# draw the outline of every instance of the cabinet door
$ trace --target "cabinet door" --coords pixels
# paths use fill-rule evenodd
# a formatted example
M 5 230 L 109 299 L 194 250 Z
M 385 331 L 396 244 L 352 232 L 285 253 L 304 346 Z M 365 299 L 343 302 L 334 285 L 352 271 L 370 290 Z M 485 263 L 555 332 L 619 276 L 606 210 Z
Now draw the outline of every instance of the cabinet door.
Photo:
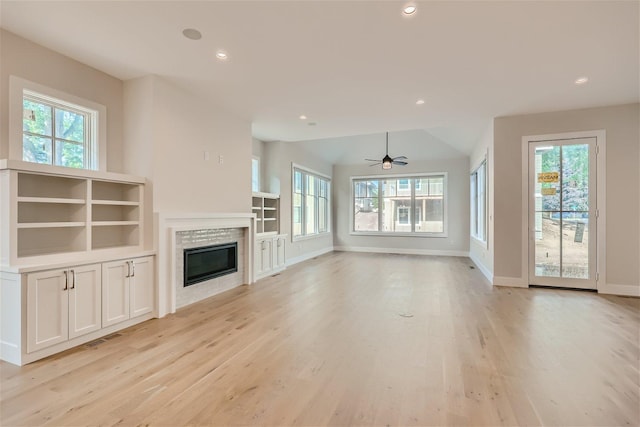
M 145 257 L 132 260 L 132 269 L 130 278 L 130 314 L 131 318 L 152 312 L 154 307 L 154 282 L 154 262 L 153 257 Z
M 129 283 L 129 264 L 124 261 L 116 261 L 102 264 L 102 327 L 106 327 L 129 319 L 129 302 L 130 298 Z
M 68 292 L 69 306 L 69 339 L 73 338 L 101 329 L 102 318 L 101 313 L 101 266 L 97 264 L 73 268 L 69 270 L 69 288 Z
M 286 238 L 284 237 L 279 237 L 273 240 L 275 241 L 274 245 L 274 268 L 282 268 L 285 266 L 286 258 L 285 246 Z
M 269 239 L 265 239 L 257 242 L 257 249 L 258 253 L 257 260 L 257 275 L 262 275 L 269 272 L 272 268 L 273 262 L 273 240 Z
M 66 279 L 65 270 L 53 270 L 28 274 L 27 279 L 27 352 L 32 352 L 68 340 L 68 288 Z

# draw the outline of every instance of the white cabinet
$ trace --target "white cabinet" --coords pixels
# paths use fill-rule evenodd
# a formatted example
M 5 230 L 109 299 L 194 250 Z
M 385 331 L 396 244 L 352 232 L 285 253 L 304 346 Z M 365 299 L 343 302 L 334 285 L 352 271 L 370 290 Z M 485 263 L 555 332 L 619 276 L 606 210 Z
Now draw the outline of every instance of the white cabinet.
M 285 268 L 286 262 L 286 234 L 279 234 L 280 228 L 280 200 L 279 195 L 268 193 L 253 193 L 252 198 L 252 211 L 256 214 L 254 254 L 254 280 L 256 280 L 281 271 Z
M 286 235 L 278 235 L 274 240 L 274 245 L 273 251 L 274 255 L 274 259 L 273 263 L 274 269 L 279 271 L 285 268 L 286 262 Z
M 31 269 L 23 273 L 0 272 L 0 324 L 1 330 L 0 359 L 20 366 L 101 337 L 152 318 L 155 313 L 154 255 L 133 258 L 38 271 Z
M 255 266 L 255 280 L 280 272 L 285 268 L 286 262 L 286 246 L 287 234 L 280 234 L 273 236 L 256 237 L 255 252 Z
M 271 271 L 273 262 L 273 238 L 262 238 L 256 240 L 256 263 L 255 267 L 256 273 L 256 277 L 262 277 L 266 275 Z
M 145 257 L 111 262 L 102 264 L 102 305 L 103 309 L 102 320 L 103 327 L 110 326 L 153 311 L 154 292 L 153 267 L 153 257 Z
M 32 352 L 99 330 L 101 326 L 101 283 L 100 264 L 33 273 L 27 275 L 27 352 Z

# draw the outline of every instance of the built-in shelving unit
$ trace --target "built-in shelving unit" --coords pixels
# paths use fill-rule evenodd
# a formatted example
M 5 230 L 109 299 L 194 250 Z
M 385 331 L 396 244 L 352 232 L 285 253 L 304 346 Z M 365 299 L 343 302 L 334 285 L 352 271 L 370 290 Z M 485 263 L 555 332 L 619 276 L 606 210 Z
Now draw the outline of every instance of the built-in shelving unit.
M 279 272 L 285 269 L 286 262 L 286 247 L 287 235 L 280 233 L 280 200 L 279 195 L 270 193 L 253 193 L 252 198 L 252 210 L 256 215 L 254 251 L 254 277 L 256 280 Z
M 23 162 L 11 162 L 3 161 L 0 165 L 0 175 L 2 192 L 0 213 L 2 218 L 2 265 L 16 265 L 44 262 L 60 254 L 79 253 L 86 255 L 92 251 L 107 249 L 142 249 L 142 228 L 144 179 L 137 177 L 92 171 L 67 170 Z
M 19 365 L 29 363 L 144 321 L 154 316 L 156 290 L 153 253 L 144 250 L 144 179 L 129 175 L 63 168 L 11 160 L 0 160 L 0 322 L 3 326 L 0 348 L 0 359 Z
M 280 215 L 279 208 L 279 195 L 268 193 L 253 193 L 252 200 L 252 212 L 256 213 L 256 234 L 260 235 L 267 234 L 278 234 L 279 230 L 279 219 Z

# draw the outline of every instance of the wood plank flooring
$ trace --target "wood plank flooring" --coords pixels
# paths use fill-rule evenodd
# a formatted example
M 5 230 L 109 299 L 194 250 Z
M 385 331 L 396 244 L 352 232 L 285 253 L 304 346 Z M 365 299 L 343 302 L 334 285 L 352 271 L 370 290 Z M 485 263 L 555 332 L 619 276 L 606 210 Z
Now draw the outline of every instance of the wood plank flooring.
M 414 426 L 439 425 L 508 425 L 603 426 L 640 424 L 640 300 L 582 292 L 541 289 L 492 288 L 467 258 L 345 253 L 335 252 L 289 268 L 283 273 L 191 305 L 166 318 L 147 321 L 94 346 L 82 346 L 24 367 L 0 363 L 1 394 L 0 423 L 4 426 L 156 425 L 161 426 L 204 425 L 343 426 L 347 425 Z

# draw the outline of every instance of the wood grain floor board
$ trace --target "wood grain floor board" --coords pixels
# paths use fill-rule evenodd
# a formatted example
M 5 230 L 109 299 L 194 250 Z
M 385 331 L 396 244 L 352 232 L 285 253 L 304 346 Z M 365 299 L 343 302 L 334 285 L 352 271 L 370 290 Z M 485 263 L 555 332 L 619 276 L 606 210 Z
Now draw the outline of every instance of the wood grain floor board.
M 0 363 L 0 425 L 9 426 L 157 425 L 162 426 L 197 425 L 336 425 L 461 425 L 640 426 L 640 300 L 564 290 L 492 288 L 466 258 L 346 253 L 333 253 L 297 265 L 252 286 L 243 286 L 179 310 L 176 314 L 131 327 L 95 346 L 82 346 L 23 367 Z

